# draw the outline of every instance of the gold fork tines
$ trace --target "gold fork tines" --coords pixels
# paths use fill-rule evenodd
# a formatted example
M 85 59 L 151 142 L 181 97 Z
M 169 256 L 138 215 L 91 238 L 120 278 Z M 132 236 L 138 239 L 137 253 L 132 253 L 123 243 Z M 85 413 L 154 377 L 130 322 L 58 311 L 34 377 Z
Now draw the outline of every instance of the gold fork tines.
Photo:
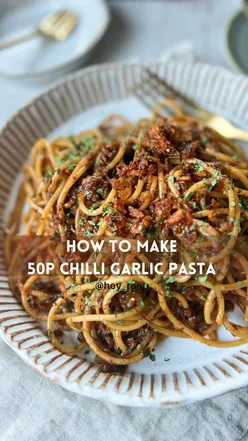
M 40 23 L 39 27 L 39 31 L 46 36 L 53 38 L 57 40 L 65 40 L 75 27 L 78 21 L 77 16 L 73 13 L 66 10 L 62 10 L 52 16 L 47 17 Z
M 62 41 L 66 39 L 69 35 L 76 27 L 78 22 L 78 18 L 76 14 L 67 10 L 62 10 L 55 13 L 44 18 L 40 24 L 39 24 L 38 28 L 27 34 L 21 36 L 17 38 L 7 41 L 0 42 L 0 50 L 6 49 L 12 46 L 19 44 L 32 38 L 40 34 L 46 37 L 57 40 Z
M 248 142 L 248 132 L 236 127 L 224 117 L 212 113 L 200 107 L 196 103 L 167 83 L 165 79 L 160 78 L 158 75 L 147 68 L 142 69 L 141 82 L 133 87 L 131 91 L 149 110 L 153 109 L 158 103 L 163 101 L 165 98 L 172 99 L 180 104 L 184 109 L 185 113 L 198 119 L 203 124 L 215 130 L 227 138 Z M 161 107 L 158 113 L 162 116 L 171 116 L 170 109 Z
M 206 111 L 199 108 L 194 102 L 184 95 L 177 91 L 163 79 L 161 79 L 158 75 L 147 68 L 143 68 L 141 76 L 141 82 L 135 85 L 132 89 L 132 93 L 136 95 L 143 103 L 149 110 L 155 106 L 159 102 L 163 101 L 165 98 L 170 99 L 174 99 L 174 101 L 176 97 L 178 103 L 186 107 L 186 110 L 189 110 L 191 114 L 196 112 L 200 112 L 202 116 L 210 114 Z M 161 112 L 163 109 L 161 107 Z

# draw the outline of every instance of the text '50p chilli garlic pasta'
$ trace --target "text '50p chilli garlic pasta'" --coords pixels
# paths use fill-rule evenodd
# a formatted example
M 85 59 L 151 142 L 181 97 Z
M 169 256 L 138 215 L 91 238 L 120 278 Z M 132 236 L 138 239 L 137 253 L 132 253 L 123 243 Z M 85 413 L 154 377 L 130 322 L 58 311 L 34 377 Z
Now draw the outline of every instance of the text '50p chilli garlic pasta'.
M 248 162 L 241 148 L 207 127 L 203 127 L 195 120 L 180 113 L 171 119 L 162 118 L 155 111 L 152 119 L 143 119 L 133 124 L 116 115 L 109 117 L 96 130 L 88 130 L 76 136 L 56 139 L 51 143 L 41 138 L 33 147 L 23 172 L 24 179 L 6 231 L 5 247 L 12 287 L 20 298 L 26 311 L 33 317 L 46 322 L 48 335 L 53 345 L 60 351 L 67 354 L 79 352 L 86 346 L 92 349 L 102 364 L 120 366 L 134 363 L 147 356 L 154 360 L 152 351 L 161 337 L 190 338 L 206 345 L 217 347 L 231 347 L 248 342 L 248 327 L 235 324 L 228 319 L 228 312 L 236 306 L 248 322 L 248 268 L 246 236 L 248 225 Z M 168 253 L 160 253 L 159 258 L 163 265 L 162 274 L 146 275 L 68 275 L 61 274 L 59 265 L 65 261 L 74 263 L 82 261 L 82 252 L 65 253 L 65 244 L 68 237 L 92 240 L 99 238 L 134 241 L 176 239 L 181 260 L 188 264 L 195 260 L 212 264 L 216 274 L 203 275 L 181 274 L 175 270 L 172 276 L 168 270 Z M 128 253 L 111 252 L 88 252 L 87 263 L 104 264 L 108 267 L 113 261 L 128 265 L 137 262 L 149 265 L 154 259 L 152 253 L 138 253 L 132 250 Z M 35 262 L 53 262 L 54 269 L 51 275 L 34 274 L 28 277 L 25 264 L 28 260 Z M 77 338 L 77 344 L 69 347 L 63 339 L 66 332 L 73 332 Z M 229 341 L 220 341 L 218 330 L 221 325 L 230 332 Z M 34 241 L 31 247 L 28 238 Z M 104 282 L 99 290 L 99 281 Z

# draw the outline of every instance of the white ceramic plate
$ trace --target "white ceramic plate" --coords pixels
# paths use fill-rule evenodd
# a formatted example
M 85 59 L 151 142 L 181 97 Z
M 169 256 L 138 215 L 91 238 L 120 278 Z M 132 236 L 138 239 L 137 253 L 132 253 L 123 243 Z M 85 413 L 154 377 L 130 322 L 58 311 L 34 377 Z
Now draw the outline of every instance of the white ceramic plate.
M 91 354 L 80 357 L 63 355 L 54 349 L 37 322 L 26 313 L 10 291 L 4 263 L 2 246 L 0 243 L 0 333 L 6 343 L 10 345 L 26 363 L 49 379 L 74 392 L 128 406 L 175 406 L 214 396 L 248 384 L 248 344 L 242 347 L 221 349 L 207 347 L 191 340 L 171 338 L 164 341 L 155 350 L 156 362 L 146 359 L 128 368 L 127 372 L 122 376 L 101 373 Z M 140 79 L 141 65 L 117 64 L 88 68 L 68 78 L 63 82 L 36 99 L 12 117 L 0 134 L 0 163 L 1 170 L 0 193 L 1 225 L 9 207 L 14 184 L 31 147 L 37 138 L 45 136 L 67 135 L 95 125 L 111 112 L 118 112 L 134 121 L 147 114 L 147 110 L 133 98 L 126 97 L 126 90 Z M 248 128 L 248 78 L 236 76 L 224 70 L 201 64 L 190 65 L 185 63 L 155 63 L 151 65 L 160 75 L 164 75 L 170 83 L 204 106 L 229 116 L 232 120 L 244 127 Z M 229 337 L 223 332 L 224 340 Z
M 61 0 L 45 1 L 37 0 L 31 3 L 29 2 L 24 2 L 21 7 L 12 9 L 0 15 L 0 41 L 8 40 L 29 32 L 36 28 L 44 17 L 60 10 L 67 9 L 77 14 L 78 18 L 78 25 L 69 37 L 64 42 L 58 42 L 44 37 L 40 35 L 30 40 L 0 52 L 0 72 L 5 75 L 13 77 L 34 77 L 40 75 L 55 73 L 59 70 L 68 71 L 79 67 L 83 62 L 85 58 L 101 38 L 106 30 L 110 20 L 110 15 L 108 7 L 104 0 Z

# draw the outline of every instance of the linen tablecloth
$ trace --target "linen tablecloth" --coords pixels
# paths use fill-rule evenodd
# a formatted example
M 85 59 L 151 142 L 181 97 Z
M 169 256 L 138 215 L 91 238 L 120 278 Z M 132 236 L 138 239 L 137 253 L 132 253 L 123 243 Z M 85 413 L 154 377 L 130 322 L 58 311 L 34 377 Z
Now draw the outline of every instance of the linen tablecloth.
M 191 405 L 173 409 L 147 409 L 122 407 L 80 396 L 66 390 L 55 384 L 50 383 L 28 367 L 0 339 L 0 380 L 1 384 L 0 417 L 0 441 L 105 441 L 207 441 L 244 441 L 248 439 L 248 423 L 247 419 L 248 399 L 248 392 L 247 388 L 213 399 Z
M 0 441 L 17 441 L 78 441 L 85 440 L 104 441 L 108 440 L 129 441 L 149 441 L 154 439 L 158 441 L 242 441 L 248 439 L 248 422 L 246 417 L 248 406 L 248 392 L 247 388 L 213 399 L 191 405 L 173 409 L 152 409 L 126 408 L 80 396 L 72 393 L 55 384 L 50 383 L 33 371 L 8 347 L 0 339 Z M 192 0 L 150 1 L 143 0 L 132 1 L 120 0 L 111 4 L 113 19 L 110 29 L 92 56 L 91 63 L 137 59 L 150 59 L 158 57 L 171 46 L 185 39 L 190 41 L 197 58 L 215 64 L 227 66 L 222 51 L 223 28 L 230 15 L 239 8 L 240 0 Z M 0 108 L 0 127 L 10 114 L 36 94 L 42 91 L 47 86 L 37 83 L 19 83 L 0 78 L 1 103 Z

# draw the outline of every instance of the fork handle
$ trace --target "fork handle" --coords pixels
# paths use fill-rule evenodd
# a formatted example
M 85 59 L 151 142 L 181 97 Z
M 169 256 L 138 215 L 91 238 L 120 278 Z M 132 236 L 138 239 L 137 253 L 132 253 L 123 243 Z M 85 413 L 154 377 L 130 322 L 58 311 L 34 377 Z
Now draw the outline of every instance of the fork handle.
M 35 30 L 30 32 L 14 39 L 6 41 L 0 42 L 0 50 L 3 50 L 11 47 L 21 43 L 30 39 L 31 39 L 39 34 L 39 30 L 37 29 Z
M 248 142 L 248 132 L 247 132 L 244 130 L 240 129 L 236 127 L 233 127 L 231 132 L 229 138 L 236 140 L 245 141 L 243 142 Z

